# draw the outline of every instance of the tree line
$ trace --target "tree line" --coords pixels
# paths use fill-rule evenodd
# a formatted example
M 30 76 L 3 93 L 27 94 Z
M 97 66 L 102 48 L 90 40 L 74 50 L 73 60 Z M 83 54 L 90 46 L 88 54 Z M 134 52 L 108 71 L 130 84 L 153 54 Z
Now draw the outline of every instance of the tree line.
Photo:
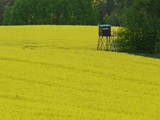
M 132 0 L 1 0 L 0 3 L 0 24 L 8 25 L 31 24 L 57 24 L 86 25 L 96 25 L 102 23 L 109 23 L 113 25 L 122 25 L 123 21 L 122 19 L 123 9 L 127 6 L 129 6 Z

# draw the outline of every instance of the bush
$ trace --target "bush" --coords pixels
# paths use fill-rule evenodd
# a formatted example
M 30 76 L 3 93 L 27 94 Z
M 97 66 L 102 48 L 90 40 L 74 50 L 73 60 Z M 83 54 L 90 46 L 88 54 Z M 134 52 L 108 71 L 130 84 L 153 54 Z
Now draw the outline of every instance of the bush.
M 147 10 L 141 2 L 135 2 L 132 7 L 129 8 L 126 13 L 124 19 L 124 28 L 119 31 L 118 35 L 119 45 L 120 51 L 130 52 L 139 53 L 155 53 L 156 51 L 156 46 L 158 39 L 157 39 L 159 27 L 158 23 L 158 19 L 154 19 L 156 18 L 152 17 L 153 13 L 147 12 L 149 11 L 147 7 Z

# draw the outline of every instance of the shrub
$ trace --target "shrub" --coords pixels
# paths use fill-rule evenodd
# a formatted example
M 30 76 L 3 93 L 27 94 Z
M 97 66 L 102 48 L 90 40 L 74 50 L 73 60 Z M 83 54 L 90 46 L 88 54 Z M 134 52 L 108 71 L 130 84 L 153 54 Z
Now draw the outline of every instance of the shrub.
M 155 19 L 156 14 L 153 18 L 153 16 L 152 9 L 149 9 L 147 5 L 149 4 L 147 3 L 136 2 L 125 12 L 124 23 L 124 28 L 119 31 L 118 35 L 119 45 L 120 51 L 130 52 L 143 53 L 155 53 L 158 39 L 157 38 L 159 29 L 158 25 L 159 27 L 158 19 Z

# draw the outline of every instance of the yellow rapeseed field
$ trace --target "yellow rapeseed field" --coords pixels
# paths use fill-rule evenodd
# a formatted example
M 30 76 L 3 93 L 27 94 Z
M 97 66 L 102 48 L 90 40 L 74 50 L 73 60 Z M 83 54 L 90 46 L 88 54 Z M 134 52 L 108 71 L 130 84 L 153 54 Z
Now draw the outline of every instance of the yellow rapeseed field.
M 118 53 L 101 51 L 97 51 L 96 47 L 98 39 L 98 27 L 84 26 L 11 26 L 9 27 L 0 27 L 0 120 L 160 120 L 160 60 L 157 58 L 147 57 L 124 53 Z

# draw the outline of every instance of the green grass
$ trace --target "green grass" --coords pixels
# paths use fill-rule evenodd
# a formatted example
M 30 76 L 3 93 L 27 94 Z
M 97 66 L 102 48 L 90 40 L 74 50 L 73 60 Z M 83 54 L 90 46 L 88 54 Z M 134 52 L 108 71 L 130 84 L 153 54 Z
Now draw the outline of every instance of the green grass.
M 18 26 L 16 27 L 0 27 L 0 120 L 160 120 L 160 61 L 159 59 L 133 55 L 125 53 L 117 53 L 101 51 L 96 51 L 96 47 L 98 39 L 98 27 L 82 26 Z

